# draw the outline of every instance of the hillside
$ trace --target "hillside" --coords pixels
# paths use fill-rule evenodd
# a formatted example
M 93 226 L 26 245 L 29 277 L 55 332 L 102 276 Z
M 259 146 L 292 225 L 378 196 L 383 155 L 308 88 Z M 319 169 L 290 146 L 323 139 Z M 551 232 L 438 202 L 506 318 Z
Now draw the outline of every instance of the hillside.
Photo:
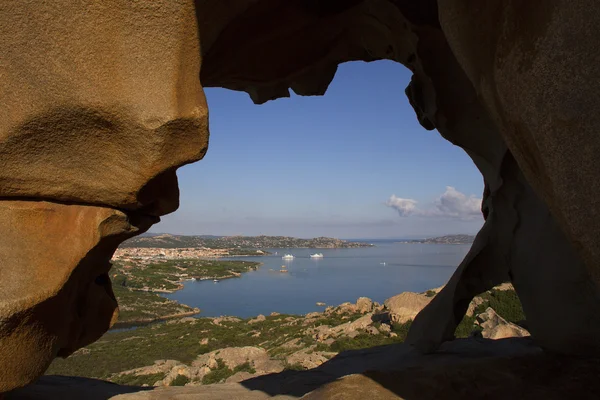
M 399 243 L 413 243 L 436 244 L 470 244 L 474 242 L 475 236 L 471 235 L 461 234 L 456 234 L 454 235 L 448 235 L 437 237 L 421 239 L 409 240 L 403 241 Z
M 143 247 L 150 248 L 194 248 L 229 249 L 233 248 L 250 249 L 273 248 L 346 248 L 371 247 L 371 244 L 356 242 L 350 242 L 333 238 L 321 237 L 309 239 L 304 239 L 282 236 L 225 236 L 221 237 L 217 236 L 187 236 L 179 235 L 162 234 L 151 236 L 141 236 L 135 237 L 124 242 L 120 247 L 123 248 Z

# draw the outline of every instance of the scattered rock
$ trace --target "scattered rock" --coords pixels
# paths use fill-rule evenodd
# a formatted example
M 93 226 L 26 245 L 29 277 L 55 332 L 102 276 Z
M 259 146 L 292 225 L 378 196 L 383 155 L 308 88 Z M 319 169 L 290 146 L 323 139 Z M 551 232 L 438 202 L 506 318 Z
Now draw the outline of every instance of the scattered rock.
M 262 374 L 280 372 L 285 368 L 280 360 L 272 360 L 265 349 L 257 347 L 246 346 L 244 347 L 231 347 L 218 350 L 205 354 L 201 355 L 192 363 L 192 367 L 197 368 L 207 366 L 212 369 L 217 368 L 218 364 L 216 360 L 219 359 L 229 368 L 233 370 L 236 367 L 247 362 L 255 369 L 257 374 Z
M 315 368 L 319 366 L 329 359 L 321 352 L 315 352 L 310 349 L 304 349 L 299 351 L 292 354 L 286 358 L 286 362 L 291 365 L 302 365 L 304 368 L 309 369 Z
M 221 326 L 221 323 L 224 322 L 231 322 L 235 323 L 236 322 L 240 322 L 241 320 L 240 318 L 228 316 L 223 316 L 225 317 L 219 317 L 212 320 L 212 323 L 216 325 Z
M 191 380 L 193 374 L 187 366 L 182 364 L 183 365 L 177 365 L 172 368 L 165 377 L 162 381 L 155 382 L 154 386 L 170 386 L 173 381 L 180 375 L 184 376 Z
M 472 317 L 474 314 L 477 307 L 485 302 L 486 301 L 482 298 L 476 295 L 470 303 L 466 312 L 466 316 Z
M 273 312 L 269 315 L 272 316 L 277 316 L 281 315 L 281 314 L 277 312 Z
M 260 314 L 255 318 L 248 321 L 248 324 L 253 324 L 265 321 L 266 319 L 266 317 L 264 315 Z
M 489 306 L 486 311 L 480 314 L 476 318 L 476 322 L 484 329 L 481 333 L 482 337 L 488 339 L 501 339 L 511 337 L 522 337 L 530 335 L 528 331 L 517 325 L 507 321 L 500 316 Z
M 316 302 L 316 305 L 319 306 L 326 306 L 326 303 L 322 302 Z
M 391 331 L 391 326 L 387 324 L 383 323 L 379 326 L 379 331 L 382 333 L 390 333 Z
M 282 344 L 280 347 L 284 348 L 289 349 L 297 348 L 302 346 L 300 343 L 300 339 L 298 338 L 294 338 Z
M 338 306 L 333 309 L 332 312 L 337 314 L 352 313 L 356 313 L 358 310 L 355 304 L 353 304 L 349 302 L 345 302 Z
M 388 336 L 391 338 L 393 337 L 397 337 L 398 335 L 394 332 L 390 332 Z
M 207 361 L 206 364 L 207 367 L 212 370 L 218 368 L 218 363 L 216 359 L 215 360 L 214 355 L 211 355 Z
M 209 342 L 209 338 L 204 338 L 202 339 L 198 342 L 202 345 L 207 345 Z
M 375 305 L 374 304 L 372 300 L 366 297 L 361 297 L 357 300 L 356 305 L 357 311 L 363 314 L 368 313 L 373 311 Z
M 378 329 L 376 327 L 372 326 L 369 326 L 365 328 L 366 333 L 373 335 L 378 335 L 380 333 Z

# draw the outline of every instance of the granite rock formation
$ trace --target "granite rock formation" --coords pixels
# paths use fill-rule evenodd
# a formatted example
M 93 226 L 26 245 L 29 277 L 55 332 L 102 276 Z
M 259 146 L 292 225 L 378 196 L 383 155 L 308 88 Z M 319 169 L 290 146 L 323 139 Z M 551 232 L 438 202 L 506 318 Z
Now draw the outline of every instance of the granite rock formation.
M 485 184 L 482 212 L 487 220 L 468 254 L 446 286 L 415 319 L 408 342 L 422 351 L 433 351 L 450 338 L 475 295 L 509 279 L 522 301 L 532 336 L 542 348 L 565 354 L 599 354 L 600 346 L 599 282 L 600 278 L 599 149 L 600 55 L 596 28 L 600 21 L 600 8 L 593 0 L 494 0 L 487 2 L 472 0 L 292 0 L 181 0 L 39 1 L 25 0 L 0 6 L 1 89 L 0 148 L 1 287 L 0 304 L 0 392 L 29 383 L 42 373 L 53 356 L 65 355 L 98 336 L 109 327 L 115 310 L 106 276 L 109 258 L 119 242 L 145 229 L 178 206 L 177 167 L 201 159 L 208 146 L 208 112 L 202 86 L 246 91 L 256 104 L 289 95 L 289 88 L 301 95 L 324 95 L 339 63 L 355 60 L 395 60 L 414 72 L 406 93 L 424 129 L 436 129 L 443 137 L 466 151 L 482 174 Z M 548 309 L 562 318 L 557 326 Z

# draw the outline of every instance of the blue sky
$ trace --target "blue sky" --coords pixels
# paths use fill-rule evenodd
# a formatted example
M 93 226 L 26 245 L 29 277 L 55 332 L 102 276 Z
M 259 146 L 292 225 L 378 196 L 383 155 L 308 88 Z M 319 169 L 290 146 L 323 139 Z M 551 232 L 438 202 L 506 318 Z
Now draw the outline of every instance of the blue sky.
M 294 95 L 258 106 L 253 104 L 246 93 L 220 89 L 206 89 L 210 113 L 210 143 L 207 155 L 200 162 L 181 168 L 178 172 L 182 204 L 176 213 L 167 216 L 150 231 L 179 234 L 254 235 L 286 235 L 303 237 L 330 236 L 345 238 L 391 238 L 418 237 L 454 233 L 475 233 L 483 222 L 477 211 L 483 187 L 482 178 L 465 152 L 442 139 L 436 131 L 426 131 L 419 125 L 404 93 L 411 73 L 401 65 L 385 61 L 371 63 L 355 62 L 341 65 L 325 97 L 302 97 Z

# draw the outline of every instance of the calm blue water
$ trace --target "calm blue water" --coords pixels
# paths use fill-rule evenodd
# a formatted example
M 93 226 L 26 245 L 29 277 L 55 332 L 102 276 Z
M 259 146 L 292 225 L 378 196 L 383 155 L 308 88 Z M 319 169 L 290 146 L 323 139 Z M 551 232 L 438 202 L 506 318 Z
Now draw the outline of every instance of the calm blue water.
M 239 278 L 223 280 L 216 283 L 211 281 L 187 282 L 182 290 L 165 296 L 169 298 L 202 310 L 199 316 L 212 316 L 231 315 L 247 317 L 274 312 L 300 314 L 323 310 L 314 303 L 323 302 L 329 305 L 337 305 L 347 301 L 355 302 L 358 297 L 365 296 L 379 302 L 404 291 L 421 291 L 440 286 L 446 282 L 468 251 L 470 245 L 403 244 L 397 243 L 376 242 L 377 247 L 350 249 L 267 249 L 278 254 L 264 257 L 238 257 L 233 259 L 258 261 L 263 263 L 259 270 L 245 273 Z M 296 258 L 291 261 L 285 261 L 280 258 L 285 253 L 292 253 Z M 309 255 L 317 252 L 323 253 L 324 258 L 318 260 L 309 258 Z M 287 265 L 288 273 L 279 273 L 281 265 Z

